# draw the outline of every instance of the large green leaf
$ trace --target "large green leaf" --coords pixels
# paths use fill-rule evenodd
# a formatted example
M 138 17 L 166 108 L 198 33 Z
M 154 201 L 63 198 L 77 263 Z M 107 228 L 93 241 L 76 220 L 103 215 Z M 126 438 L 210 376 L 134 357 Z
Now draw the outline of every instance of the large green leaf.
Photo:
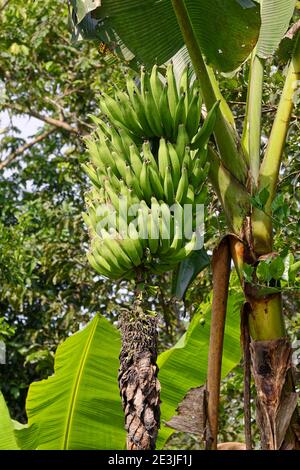
M 118 331 L 105 319 L 97 315 L 88 325 L 85 329 L 67 339 L 57 350 L 56 354 L 54 375 L 43 381 L 34 383 L 30 387 L 26 404 L 29 426 L 35 424 L 37 428 L 37 449 L 124 449 L 125 440 L 124 421 L 119 394 L 117 377 L 118 373 L 118 358 L 120 347 L 120 340 Z
M 3 396 L 0 391 L 0 450 L 18 450 L 19 448 L 16 441 L 13 428 L 13 424 L 11 419 Z
M 66 340 L 58 349 L 56 354 L 54 375 L 43 381 L 31 384 L 27 401 L 28 427 L 17 425 L 18 441 L 23 448 L 54 449 L 124 449 L 125 437 L 124 422 L 117 381 L 118 361 L 120 346 L 120 336 L 118 330 L 105 319 L 98 315 L 85 329 Z M 200 324 L 201 314 L 196 314 L 188 327 L 187 331 L 176 345 L 159 356 L 158 363 L 160 368 L 159 377 L 162 388 L 161 394 L 162 400 L 161 412 L 162 426 L 159 436 L 158 447 L 162 447 L 173 431 L 162 424 L 173 416 L 179 403 L 190 388 L 205 383 L 210 324 L 210 306 L 206 306 L 206 324 Z M 235 294 L 229 297 L 222 372 L 224 377 L 240 360 L 239 336 L 239 309 L 242 299 L 240 295 Z
M 87 21 L 83 22 L 83 37 L 88 29 L 88 38 L 94 37 L 105 41 L 115 48 L 117 53 L 121 50 L 120 46 L 124 45 L 135 55 L 138 60 L 148 66 L 165 63 L 183 48 L 184 42 L 174 12 L 171 0 L 102 0 L 101 6 L 84 17 L 89 17 L 87 28 Z M 186 0 L 186 4 L 191 21 L 199 43 L 208 63 L 223 71 L 230 71 L 235 69 L 246 59 L 256 43 L 259 34 L 260 20 L 259 5 L 251 0 Z M 79 17 L 79 0 L 72 0 L 75 11 Z M 81 30 L 81 22 L 77 19 L 77 27 Z M 86 10 L 89 11 L 88 4 L 86 0 Z M 85 0 L 80 0 L 81 5 Z
M 159 378 L 161 385 L 161 410 L 162 424 L 157 444 L 158 448 L 162 447 L 173 431 L 163 424 L 173 416 L 178 405 L 182 400 L 189 389 L 193 387 L 197 387 L 205 383 L 207 371 L 208 350 L 210 330 L 210 322 L 211 308 L 209 304 L 206 308 L 204 326 L 201 321 L 203 314 L 196 314 L 193 318 L 189 327 L 186 333 L 174 347 L 163 353 L 159 356 L 158 363 L 160 369 Z M 241 355 L 240 346 L 240 309 L 243 298 L 241 294 L 232 291 L 228 298 L 227 315 L 225 331 L 222 367 L 222 377 L 226 376 L 237 364 L 240 360 Z
M 261 6 L 261 12 L 262 24 L 256 51 L 257 55 L 262 58 L 266 58 L 270 56 L 274 53 L 287 30 L 295 8 L 296 0 L 260 0 Z

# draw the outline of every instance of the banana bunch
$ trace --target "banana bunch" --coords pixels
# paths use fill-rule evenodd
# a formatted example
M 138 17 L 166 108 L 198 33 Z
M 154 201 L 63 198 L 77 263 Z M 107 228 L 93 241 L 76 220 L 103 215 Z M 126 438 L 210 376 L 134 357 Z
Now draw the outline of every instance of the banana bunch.
M 171 205 L 176 201 L 180 204 L 197 203 L 201 195 L 201 190 L 209 170 L 209 164 L 207 160 L 207 147 L 192 151 L 188 145 L 189 141 L 184 125 L 180 124 L 176 144 L 169 143 L 162 136 L 155 154 L 152 150 L 150 141 L 145 141 L 141 146 L 141 152 L 130 137 L 121 131 L 110 128 L 111 135 L 107 136 L 101 128 L 97 129 L 96 137 L 90 138 L 85 141 L 93 164 L 84 165 L 85 170 L 95 187 L 104 189 L 107 196 L 107 201 L 111 202 L 116 210 L 119 205 L 119 200 L 121 196 L 127 197 L 128 205 L 136 204 L 141 200 L 145 200 L 147 204 L 151 203 L 152 196 Z
M 127 78 L 127 93 L 117 90 L 113 98 L 102 92 L 100 103 L 101 110 L 107 117 L 109 121 L 114 122 L 116 126 L 135 136 L 143 138 L 163 137 L 172 142 L 176 142 L 179 124 L 184 124 L 190 142 L 196 134 L 200 123 L 202 102 L 196 80 L 190 85 L 188 67 L 183 70 L 178 87 L 171 62 L 166 69 L 164 82 L 160 79 L 160 75 L 156 64 L 152 69 L 151 75 L 147 73 L 142 66 L 140 77 L 140 90 L 132 78 Z
M 190 240 L 186 241 L 182 232 L 182 221 L 183 215 L 181 206 L 177 204 L 177 210 L 171 211 L 167 204 L 152 197 L 150 208 L 143 199 L 138 206 L 135 219 L 131 221 L 122 219 L 121 214 L 116 211 L 112 212 L 109 207 L 100 214 L 95 208 L 90 206 L 88 215 L 84 213 L 84 220 L 89 228 L 92 241 L 90 250 L 87 256 L 91 265 L 99 274 L 112 279 L 128 279 L 136 277 L 138 269 L 143 270 L 144 274 L 149 272 L 158 274 L 172 269 L 181 261 L 190 255 L 197 245 L 197 236 L 194 232 Z M 105 227 L 100 223 L 105 219 Z
M 195 206 L 204 202 L 208 193 L 205 183 L 209 169 L 207 158 L 207 144 L 215 124 L 218 102 L 208 113 L 203 125 L 199 127 L 201 102 L 196 85 L 190 87 L 187 68 L 183 73 L 177 88 L 171 64 L 166 71 L 167 85 L 162 84 L 155 65 L 150 76 L 142 70 L 140 92 L 132 80 L 127 80 L 128 95 L 117 90 L 115 100 L 106 95 L 102 97 L 101 107 L 109 121 L 93 117 L 97 130 L 85 141 L 92 162 L 83 166 L 94 186 L 87 197 L 88 212 L 83 215 L 91 237 L 91 246 L 88 256 L 90 263 L 99 274 L 115 279 L 136 277 L 138 272 L 161 273 L 172 269 L 199 245 L 195 230 Z M 187 204 L 192 208 L 187 221 L 184 209 Z M 191 230 L 188 236 L 183 228 L 189 224 Z

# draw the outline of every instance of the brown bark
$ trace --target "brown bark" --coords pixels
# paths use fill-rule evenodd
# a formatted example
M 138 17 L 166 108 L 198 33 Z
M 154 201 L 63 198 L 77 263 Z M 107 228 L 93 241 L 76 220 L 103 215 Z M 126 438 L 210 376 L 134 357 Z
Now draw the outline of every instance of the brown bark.
M 250 364 L 251 360 L 250 349 L 249 317 L 250 307 L 248 303 L 245 303 L 242 308 L 241 315 L 241 334 L 243 355 L 244 383 L 243 390 L 244 412 L 244 423 L 245 445 L 245 450 L 252 450 L 251 418 L 251 368 Z
M 218 418 L 221 374 L 222 356 L 225 321 L 228 294 L 228 290 L 230 271 L 230 259 L 231 261 L 229 246 L 227 237 L 225 237 L 214 252 L 212 261 L 213 279 L 213 290 L 212 313 L 210 339 L 208 361 L 208 375 L 207 380 L 208 402 L 208 420 L 211 433 L 209 441 L 207 439 L 206 448 L 215 450 L 217 448 Z
M 207 437 L 211 434 L 207 426 L 207 392 L 204 386 L 201 387 L 193 388 L 189 390 L 177 408 L 177 415 L 173 416 L 165 425 L 181 432 L 191 433 L 196 434 L 201 436 L 201 440 L 207 439 Z
M 293 384 L 289 383 L 291 378 L 291 348 L 288 338 L 280 338 L 276 340 L 262 341 L 252 341 L 251 345 L 252 367 L 253 375 L 257 391 L 257 420 L 261 435 L 261 440 L 262 448 L 268 450 L 277 450 L 282 449 L 286 450 L 299 449 L 299 416 L 297 408 L 297 404 L 298 394 L 293 391 Z
M 160 385 L 157 378 L 158 368 L 156 364 L 157 354 L 157 319 L 154 313 L 146 313 L 143 309 L 140 301 L 137 299 L 131 311 L 123 309 L 120 319 L 120 326 L 122 337 L 122 347 L 120 355 L 119 385 L 125 417 L 125 428 L 127 431 L 127 450 L 141 450 L 154 449 L 160 422 Z

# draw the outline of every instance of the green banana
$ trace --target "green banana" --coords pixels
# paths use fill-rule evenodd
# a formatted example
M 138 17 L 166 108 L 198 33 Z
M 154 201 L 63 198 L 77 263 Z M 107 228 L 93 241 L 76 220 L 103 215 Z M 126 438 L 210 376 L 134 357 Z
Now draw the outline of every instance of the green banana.
M 212 107 L 208 113 L 203 125 L 199 130 L 192 140 L 191 146 L 190 144 L 191 149 L 197 149 L 206 146 L 212 133 L 214 129 L 217 117 L 218 109 L 219 109 L 220 101 L 217 101 Z
M 114 159 L 118 173 L 119 173 L 120 177 L 126 180 L 126 161 L 116 152 L 112 151 L 112 158 Z
M 143 152 L 144 160 L 148 161 L 154 170 L 154 171 L 158 173 L 159 171 L 156 161 L 151 151 L 149 141 L 145 141 L 142 148 L 143 148 Z
M 186 114 L 186 129 L 190 139 L 191 141 L 196 134 L 200 124 L 201 113 L 201 109 L 199 97 L 199 93 L 195 95 L 194 95 L 192 99 Z
M 153 133 L 148 122 L 145 110 L 145 107 L 143 98 L 140 94 L 138 90 L 135 90 L 133 94 L 133 103 L 138 119 L 143 130 L 143 137 L 148 137 L 148 138 L 153 136 Z
M 189 70 L 188 66 L 186 66 L 183 71 L 180 80 L 179 85 L 179 89 L 180 93 L 185 93 L 185 100 L 184 104 L 185 108 L 185 115 L 187 115 L 189 107 L 190 102 L 190 98 L 189 93 L 190 93 L 189 80 Z
M 181 166 L 179 158 L 176 151 L 174 147 L 171 143 L 168 143 L 168 151 L 171 164 L 172 172 L 172 177 L 173 183 L 175 188 L 177 188 L 180 178 L 181 174 Z
M 172 139 L 173 135 L 173 121 L 169 107 L 167 88 L 165 86 L 161 94 L 159 105 L 159 110 L 164 131 L 164 136 L 168 139 Z
M 169 106 L 170 112 L 173 119 L 173 121 L 175 121 L 176 109 L 177 109 L 178 101 L 178 94 L 176 80 L 174 74 L 173 68 L 173 64 L 171 63 L 170 62 L 167 66 L 166 76 L 167 80 L 167 90 Z
M 109 200 L 112 204 L 114 208 L 118 211 L 120 202 L 119 196 L 110 185 L 109 181 L 106 180 L 104 186 Z
M 165 139 L 161 137 L 158 152 L 158 162 L 159 172 L 162 182 L 164 182 L 165 176 L 167 169 L 170 164 L 170 162 L 167 144 Z
M 127 166 L 126 167 L 126 180 L 125 180 L 128 187 L 133 189 L 134 192 L 138 199 L 142 199 L 143 197 L 143 193 L 140 187 L 139 182 L 139 181 L 136 176 L 132 171 L 131 167 L 129 165 Z
M 90 264 L 99 274 L 108 278 L 117 279 L 117 278 L 113 273 L 111 269 L 110 265 L 108 265 L 108 269 L 105 267 L 108 263 L 103 259 L 97 257 L 97 262 L 93 253 L 87 253 L 87 257 Z
M 152 195 L 152 190 L 150 185 L 149 176 L 148 163 L 144 160 L 142 167 L 140 175 L 140 187 L 144 195 L 144 199 L 145 199 L 147 203 L 150 203 Z
M 184 200 L 186 197 L 187 192 L 189 184 L 188 177 L 188 171 L 186 166 L 183 166 L 181 176 L 177 189 L 175 198 L 178 203 L 180 204 L 182 200 Z
M 185 150 L 185 152 L 182 164 L 183 166 L 187 166 L 186 167 L 189 175 L 192 170 L 193 164 L 191 156 L 190 148 L 187 146 Z
M 179 98 L 179 100 L 176 109 L 174 121 L 174 132 L 173 137 L 175 141 L 177 134 L 179 124 L 184 124 L 185 122 L 185 93 L 182 93 Z
M 102 99 L 100 103 L 100 107 L 104 105 L 104 109 L 105 107 L 107 112 L 108 110 L 108 115 L 111 119 L 109 120 L 113 121 L 117 121 L 121 123 L 123 123 L 124 120 L 121 108 L 115 100 L 105 93 L 101 91 L 101 95 Z
M 160 109 L 160 98 L 163 91 L 163 86 L 158 74 L 158 68 L 156 64 L 155 64 L 152 69 L 150 77 L 150 85 L 152 94 L 158 110 Z
M 115 175 L 110 167 L 107 168 L 107 173 L 108 179 L 110 182 L 113 189 L 118 193 L 120 192 L 120 181 L 116 175 Z
M 91 165 L 83 164 L 82 163 L 82 167 L 85 172 L 94 185 L 99 188 L 101 187 L 101 183 L 98 176 L 96 171 L 95 170 Z
M 85 139 L 85 143 L 87 147 L 88 151 L 89 154 L 94 165 L 101 170 L 102 173 L 105 173 L 105 166 L 101 157 L 101 154 L 99 150 L 99 147 L 93 139 L 89 138 L 90 139 Z
M 174 254 L 171 255 L 170 260 L 173 264 L 177 263 L 183 260 L 189 256 L 195 248 L 197 243 L 197 237 L 195 233 L 194 233 L 191 240 L 186 244 L 179 250 Z M 166 255 L 165 259 L 166 261 L 169 259 Z
M 180 160 L 181 165 L 182 164 L 185 153 L 186 146 L 190 143 L 189 137 L 186 131 L 185 126 L 184 124 L 180 124 L 178 127 L 178 131 L 176 143 L 175 148 L 176 148 L 176 152 Z
M 123 123 L 133 134 L 138 136 L 141 137 L 143 136 L 143 131 L 139 123 L 139 121 L 136 113 L 134 109 L 132 108 L 131 103 L 128 97 L 124 92 L 118 91 L 116 94 L 117 98 L 119 101 L 123 116 L 124 116 Z
M 132 261 L 124 251 L 122 248 L 121 241 L 117 236 L 116 234 L 113 235 L 117 238 L 112 238 L 112 234 L 106 231 L 102 230 L 101 235 L 102 233 L 103 243 L 106 244 L 111 253 L 118 259 L 118 262 L 122 268 L 126 269 L 127 270 L 131 268 L 132 266 Z
M 152 167 L 153 166 L 149 166 L 149 174 L 151 187 L 153 190 L 155 194 L 159 199 L 163 199 L 164 197 L 164 190 L 160 180 L 159 175 Z
M 164 184 L 164 191 L 165 199 L 169 205 L 173 204 L 175 197 L 174 187 L 172 179 L 171 169 L 170 166 L 168 166 L 165 173 Z
M 130 161 L 131 167 L 137 178 L 138 177 L 139 179 L 143 164 L 141 157 L 135 146 L 131 145 L 130 148 Z
M 159 136 L 163 135 L 163 129 L 162 125 L 160 121 L 160 115 L 155 103 L 154 99 L 150 91 L 146 89 L 145 92 L 145 98 L 144 100 L 146 117 L 150 127 L 152 131 L 152 136 Z

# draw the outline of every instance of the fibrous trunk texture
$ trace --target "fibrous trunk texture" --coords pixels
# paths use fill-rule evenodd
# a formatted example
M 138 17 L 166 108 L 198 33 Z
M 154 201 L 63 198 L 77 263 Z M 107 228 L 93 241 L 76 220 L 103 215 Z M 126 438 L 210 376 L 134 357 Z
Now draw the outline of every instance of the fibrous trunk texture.
M 292 352 L 288 338 L 278 338 L 280 339 L 265 341 L 251 341 L 252 370 L 257 392 L 257 409 L 256 407 L 257 421 L 261 435 L 261 444 L 263 449 L 268 450 L 286 450 L 299 449 L 300 437 L 299 416 L 297 406 L 298 395 L 294 390 L 291 366 L 291 358 Z
M 141 302 L 137 300 L 131 310 L 123 310 L 120 319 L 120 326 L 122 337 L 122 347 L 120 355 L 119 385 L 125 417 L 125 427 L 127 431 L 127 450 L 148 450 L 154 449 L 160 422 L 160 385 L 157 377 L 158 371 L 158 366 L 156 365 L 157 353 L 157 318 L 155 314 L 149 313 L 143 310 Z

